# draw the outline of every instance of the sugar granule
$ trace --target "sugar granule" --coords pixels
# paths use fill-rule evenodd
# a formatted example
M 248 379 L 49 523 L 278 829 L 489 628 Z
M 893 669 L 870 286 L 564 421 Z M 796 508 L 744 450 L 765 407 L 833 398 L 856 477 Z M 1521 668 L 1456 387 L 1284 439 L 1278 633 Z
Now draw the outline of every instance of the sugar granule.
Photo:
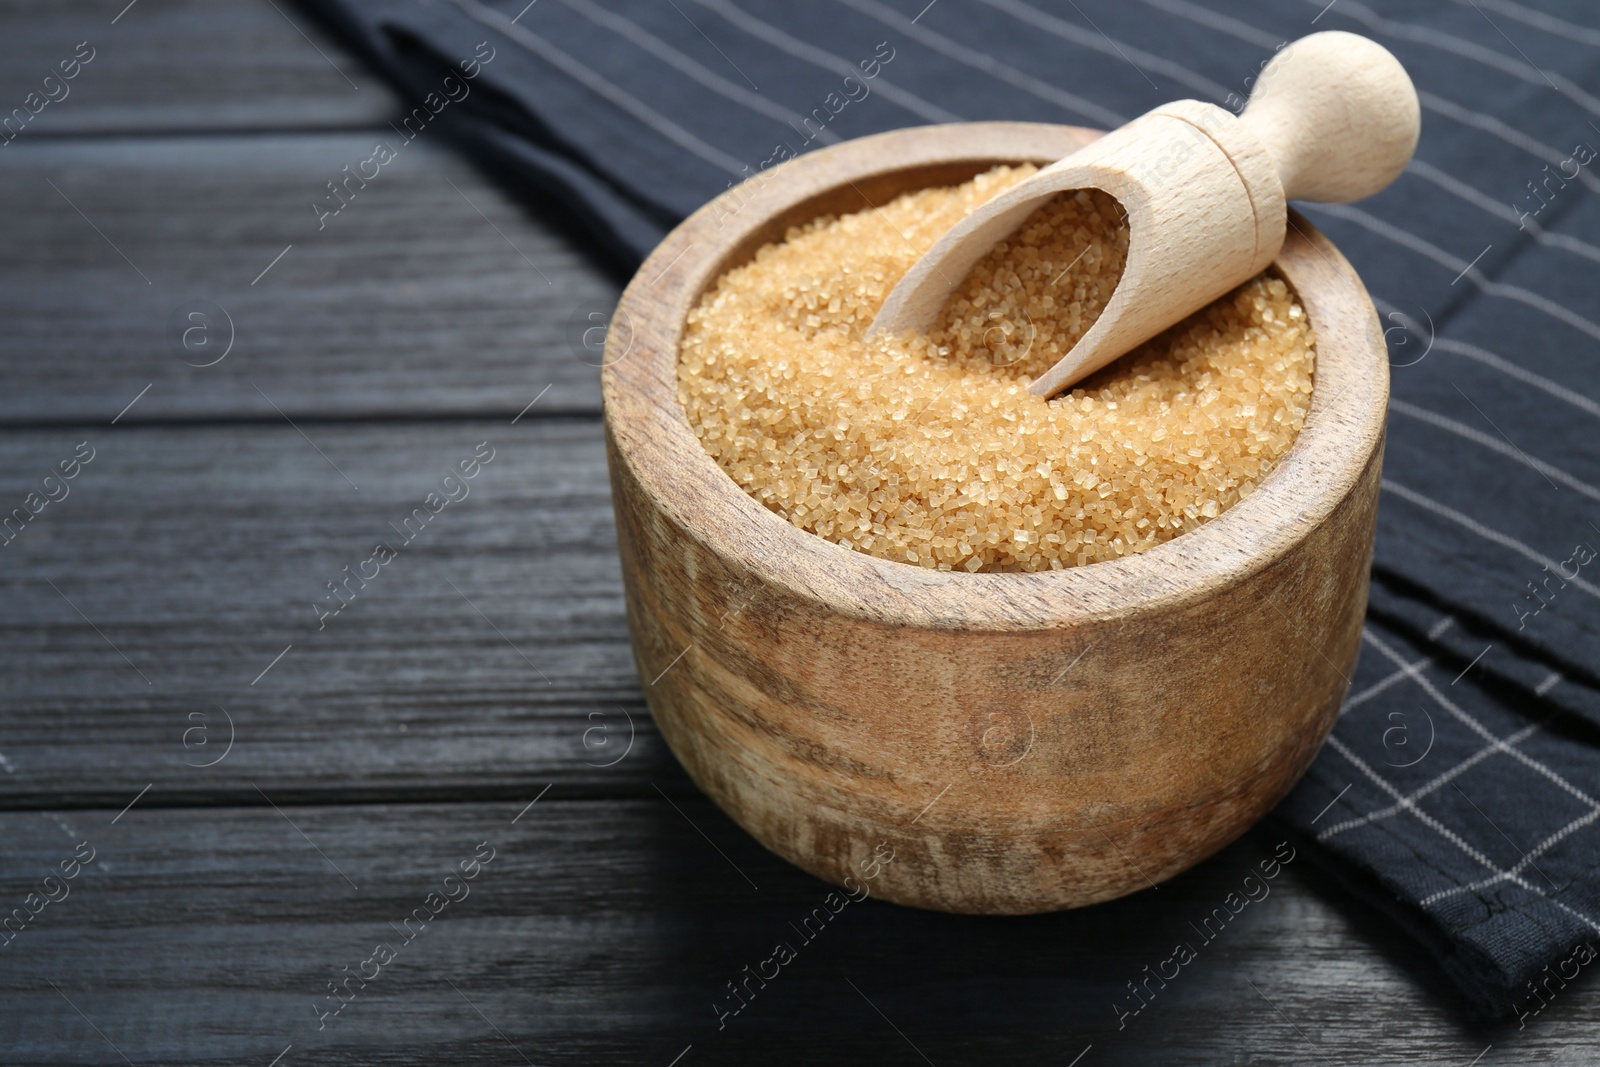
M 1061 357 L 1094 322 L 1117 284 L 1127 255 L 1127 227 L 1117 202 L 1099 190 L 1064 193 L 1052 199 L 975 266 L 927 335 L 865 338 L 883 298 L 919 255 L 966 213 L 1035 169 L 997 167 L 960 186 L 915 191 L 877 208 L 797 227 L 721 278 L 689 314 L 679 360 L 679 398 L 703 445 L 735 482 L 770 509 L 806 531 L 875 556 L 942 570 L 1033 571 L 1087 564 L 1143 551 L 1213 519 L 1254 489 L 1295 441 L 1310 403 L 1314 365 L 1314 331 L 1283 280 L 1266 272 L 1049 402 L 1027 393 L 1026 384 Z

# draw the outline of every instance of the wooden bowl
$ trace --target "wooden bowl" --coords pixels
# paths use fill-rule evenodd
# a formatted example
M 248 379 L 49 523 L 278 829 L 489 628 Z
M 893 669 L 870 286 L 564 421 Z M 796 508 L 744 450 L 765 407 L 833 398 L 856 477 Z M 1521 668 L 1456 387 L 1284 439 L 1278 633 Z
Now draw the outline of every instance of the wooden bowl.
M 959 183 L 997 163 L 1050 162 L 1097 135 L 1085 129 L 1030 123 L 973 123 L 896 131 L 811 152 L 728 191 L 672 231 L 625 290 L 609 332 L 603 383 L 606 435 L 633 648 L 649 704 L 664 736 L 697 785 L 765 846 L 821 878 L 905 904 L 957 912 L 1026 913 L 1087 905 L 1156 884 L 1221 849 L 1275 805 L 1305 770 L 1333 724 L 1357 656 L 1367 592 L 1388 392 L 1388 364 L 1378 319 L 1358 276 L 1334 247 L 1297 214 L 1276 267 L 1298 296 L 1317 332 L 1316 386 L 1299 439 L 1255 492 L 1204 526 L 1134 557 L 1036 574 L 937 572 L 852 551 L 792 525 L 748 496 L 702 448 L 677 397 L 676 364 L 686 313 L 719 276 L 798 223 L 884 203 L 911 189 Z

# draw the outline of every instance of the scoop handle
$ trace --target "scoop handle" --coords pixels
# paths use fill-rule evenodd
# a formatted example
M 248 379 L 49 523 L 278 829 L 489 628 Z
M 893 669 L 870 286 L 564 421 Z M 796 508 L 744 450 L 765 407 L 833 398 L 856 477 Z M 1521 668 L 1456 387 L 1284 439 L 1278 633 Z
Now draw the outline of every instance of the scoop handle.
M 1365 37 L 1341 31 L 1325 31 L 1304 37 L 1286 46 L 1263 68 L 1240 120 L 1265 147 L 1279 173 L 1286 199 L 1348 203 L 1374 194 L 1395 180 L 1409 162 L 1420 135 L 1420 105 L 1414 86 L 1400 62 L 1384 47 Z

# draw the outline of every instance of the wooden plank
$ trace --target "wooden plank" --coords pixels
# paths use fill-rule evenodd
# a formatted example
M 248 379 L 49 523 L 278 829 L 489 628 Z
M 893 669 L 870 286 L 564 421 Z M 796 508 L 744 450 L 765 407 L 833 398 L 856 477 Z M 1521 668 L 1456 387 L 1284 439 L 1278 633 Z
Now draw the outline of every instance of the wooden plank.
M 1067 1062 L 1132 1064 L 1470 1062 L 1493 1041 L 1497 1063 L 1600 1055 L 1594 982 L 1575 983 L 1524 1030 L 1469 1026 L 1423 952 L 1362 907 L 1328 901 L 1303 855 L 1262 885 L 1267 895 L 1203 936 L 1194 929 L 1270 855 L 1279 839 L 1263 830 L 1161 888 L 1087 910 L 1024 918 L 957 917 L 862 900 L 800 930 L 830 887 L 768 855 L 705 801 L 566 802 L 556 789 L 517 817 L 533 794 L 496 804 L 220 809 L 114 809 L 0 815 L 0 900 L 16 906 L 85 841 L 95 857 L 10 943 L 0 977 L 0 1047 L 8 1064 L 119 1063 L 113 1044 L 131 1063 L 266 1064 L 292 1046 L 285 1063 L 667 1064 L 692 1044 L 681 1064 L 774 1062 L 938 1063 Z M 493 855 L 408 945 L 398 926 L 461 862 Z M 1197 956 L 1120 1027 L 1115 1007 L 1184 940 Z M 721 1025 L 714 1003 L 737 1007 L 726 985 L 768 961 L 781 940 L 797 955 Z M 359 971 L 381 941 L 396 952 L 334 1017 L 327 984 Z
M 595 419 L 538 418 L 542 404 L 516 422 L 384 424 L 271 423 L 170 428 L 109 425 L 0 434 L 0 496 L 8 516 L 86 441 L 94 456 L 57 493 L 0 553 L 0 799 L 4 805 L 111 803 L 153 782 L 157 803 L 252 799 L 255 784 L 291 799 L 519 794 L 534 779 L 637 795 L 655 778 L 677 789 L 684 782 L 645 714 L 628 644 L 599 425 Z M 494 459 L 448 492 L 465 497 L 430 516 L 425 498 L 485 440 Z M 388 564 L 366 563 L 379 540 L 398 552 Z M 223 760 L 230 716 L 236 741 Z M 343 570 L 375 575 L 365 587 Z
M 45 138 L 103 133 L 123 136 L 153 131 L 279 129 L 382 126 L 401 109 L 393 92 L 295 4 L 268 0 L 232 0 L 226 4 L 197 0 L 102 0 L 64 4 L 37 0 L 13 0 L 0 9 L 0 114 L 25 105 L 31 118 L 12 127 L 19 145 Z M 42 84 L 46 75 L 75 74 L 65 83 Z M 56 98 L 48 103 L 25 103 L 30 92 Z M 76 56 L 90 57 L 80 68 L 59 64 Z
M 393 133 L 14 143 L 0 172 L 0 219 L 9 237 L 0 256 L 0 283 L 8 293 L 8 383 L 0 398 L 0 422 L 108 421 L 149 385 L 124 422 L 179 418 L 252 417 L 302 416 L 515 414 L 548 384 L 544 408 L 598 411 L 598 344 L 619 288 L 574 245 L 516 205 L 426 130 L 409 143 Z M 326 184 L 371 157 L 378 139 L 397 146 L 397 155 L 336 214 L 319 219 L 312 202 L 338 203 Z

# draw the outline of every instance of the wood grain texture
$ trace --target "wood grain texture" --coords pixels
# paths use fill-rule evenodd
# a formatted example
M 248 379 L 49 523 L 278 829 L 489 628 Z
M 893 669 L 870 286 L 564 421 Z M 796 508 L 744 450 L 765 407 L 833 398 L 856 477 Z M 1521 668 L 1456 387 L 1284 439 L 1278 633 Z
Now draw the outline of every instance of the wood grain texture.
M 1231 841 L 1287 793 L 1332 727 L 1358 648 L 1374 525 L 1389 377 L 1376 315 L 1351 267 L 1301 219 L 1276 266 L 1300 296 L 1318 336 L 1317 389 L 1296 445 L 1255 492 L 1208 525 L 1141 554 L 1091 566 L 1023 575 L 934 572 L 853 552 L 795 528 L 748 497 L 702 449 L 676 398 L 677 347 L 688 308 L 770 221 L 821 214 L 870 174 L 888 181 L 884 197 L 926 184 L 959 162 L 973 172 L 992 162 L 1049 159 L 1077 132 L 1015 124 L 975 124 L 886 134 L 819 151 L 774 171 L 730 229 L 718 232 L 729 202 L 713 202 L 673 232 L 641 270 L 618 309 L 633 324 L 632 348 L 604 370 L 607 437 L 634 649 L 656 722 L 693 779 L 769 848 L 840 884 L 882 844 L 898 857 L 880 887 L 886 899 L 954 911 L 1022 913 L 1104 901 L 1169 877 Z
M 325 184 L 370 156 L 376 140 L 401 141 L 393 132 L 100 141 L 13 143 L 0 172 L 0 220 L 10 237 L 0 255 L 0 283 L 27 314 L 15 317 L 7 342 L 8 386 L 0 395 L 0 423 L 109 420 L 149 385 L 122 423 L 178 418 L 279 417 L 273 406 L 300 417 L 514 415 L 549 384 L 544 409 L 596 412 L 600 343 L 618 287 L 573 244 L 533 218 L 425 131 L 319 230 L 312 202 L 332 200 Z M 185 351 L 183 311 L 210 302 L 212 348 Z M 234 347 L 210 367 L 229 334 Z
M 96 851 L 61 901 L 47 906 L 0 953 L 0 1045 L 8 1065 L 121 1063 L 112 1043 L 133 1063 L 265 1065 L 291 1045 L 285 1064 L 667 1064 L 692 1044 L 681 1064 L 889 1062 L 952 1065 L 1073 1061 L 1140 1065 L 1468 1063 L 1492 1042 L 1501 1062 L 1581 1061 L 1600 1050 L 1590 1022 L 1600 1005 L 1593 980 L 1573 984 L 1529 1029 L 1472 1027 L 1453 1013 L 1455 1000 L 1417 946 L 1381 937 L 1387 926 L 1364 909 L 1330 905 L 1304 855 L 1283 866 L 1264 899 L 1249 905 L 1207 943 L 1188 924 L 1202 922 L 1282 841 L 1265 828 L 1164 886 L 1095 909 L 1026 918 L 952 917 L 863 900 L 798 933 L 830 888 L 762 850 L 706 801 L 566 802 L 557 787 L 512 823 L 531 795 L 495 804 L 149 809 L 48 812 L 0 814 L 0 899 L 14 907 L 83 840 Z M 395 927 L 486 841 L 495 857 L 364 990 L 319 1032 L 317 1004 L 381 942 L 400 944 Z M 737 1006 L 726 985 L 771 956 L 776 941 L 792 942 L 798 956 L 719 1029 L 715 1005 Z M 1193 942 L 1198 955 L 1136 1015 L 1118 1018 L 1134 1002 L 1125 985 L 1168 956 L 1177 941 Z
M 12 0 L 0 8 L 0 115 L 22 106 L 29 92 L 40 92 L 42 79 L 74 54 L 76 44 L 87 41 L 95 56 L 68 84 L 66 95 L 40 109 L 7 152 L 37 139 L 100 134 L 127 137 L 159 132 L 331 128 L 361 126 L 380 128 L 401 111 L 396 97 L 381 79 L 360 68 L 355 59 L 294 4 L 276 0 L 136 0 L 87 0 L 66 4 L 35 0 Z
M 108 426 L 0 434 L 0 492 L 7 516 L 81 440 L 98 451 L 68 487 L 0 551 L 0 804 L 120 803 L 149 783 L 159 803 L 250 802 L 256 784 L 290 799 L 351 800 L 404 796 L 511 796 L 536 777 L 615 795 L 654 795 L 649 779 L 680 792 L 686 787 L 642 707 L 629 653 L 598 421 L 537 418 L 538 407 L 517 423 L 301 424 L 306 438 L 285 422 L 168 428 Z M 481 440 L 497 451 L 460 500 L 433 516 L 408 546 L 397 530 Z M 326 584 L 359 570 L 380 538 L 400 552 L 339 614 L 320 624 L 312 605 L 334 600 Z M 608 771 L 631 737 L 633 758 Z M 219 764 L 229 733 L 226 708 L 237 742 Z M 290 643 L 294 649 L 252 683 Z

